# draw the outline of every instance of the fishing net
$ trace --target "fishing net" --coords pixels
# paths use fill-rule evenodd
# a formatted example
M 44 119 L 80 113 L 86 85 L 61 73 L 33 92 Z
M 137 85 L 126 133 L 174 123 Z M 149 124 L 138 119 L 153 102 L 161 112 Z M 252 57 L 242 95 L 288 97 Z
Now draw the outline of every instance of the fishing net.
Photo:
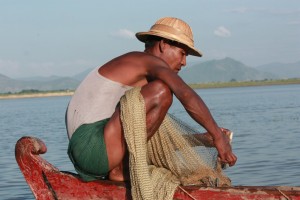
M 129 155 L 131 190 L 133 199 L 172 199 L 175 191 L 178 185 L 195 185 L 218 186 L 230 186 L 232 181 L 222 172 L 222 168 L 217 158 L 218 152 L 212 145 L 212 141 L 205 134 L 201 134 L 183 122 L 171 115 L 167 115 L 159 129 L 147 143 L 146 122 L 146 117 L 143 97 L 140 93 L 140 88 L 135 88 L 128 91 L 121 99 L 121 118 L 125 139 L 128 147 Z

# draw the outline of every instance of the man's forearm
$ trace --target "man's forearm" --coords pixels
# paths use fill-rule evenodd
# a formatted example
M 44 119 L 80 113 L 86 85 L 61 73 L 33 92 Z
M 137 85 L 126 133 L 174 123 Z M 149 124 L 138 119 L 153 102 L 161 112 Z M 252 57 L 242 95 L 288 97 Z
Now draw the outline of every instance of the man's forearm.
M 189 115 L 198 123 L 202 126 L 210 133 L 213 138 L 214 139 L 221 136 L 221 130 L 218 126 L 210 112 L 208 108 L 201 98 L 197 94 L 193 94 L 191 97 L 187 98 L 186 102 L 182 102 Z

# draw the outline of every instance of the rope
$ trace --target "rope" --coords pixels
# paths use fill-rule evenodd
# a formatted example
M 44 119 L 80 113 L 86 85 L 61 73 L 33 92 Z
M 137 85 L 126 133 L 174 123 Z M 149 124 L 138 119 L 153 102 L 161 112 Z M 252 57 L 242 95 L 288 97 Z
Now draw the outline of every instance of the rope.
M 192 199 L 194 200 L 198 200 L 195 198 L 190 194 L 183 188 L 180 186 L 177 187 L 179 188 L 187 195 Z
M 283 193 L 280 189 L 276 188 L 287 200 L 291 200 L 287 195 Z

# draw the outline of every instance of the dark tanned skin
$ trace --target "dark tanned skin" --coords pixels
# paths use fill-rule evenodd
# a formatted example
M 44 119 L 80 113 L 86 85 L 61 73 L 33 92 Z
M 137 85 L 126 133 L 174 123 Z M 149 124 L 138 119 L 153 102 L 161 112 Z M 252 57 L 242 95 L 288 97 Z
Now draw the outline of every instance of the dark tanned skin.
M 187 50 L 185 46 L 178 45 L 174 46 L 163 40 L 155 42 L 154 46 L 148 48 L 143 52 L 131 52 L 116 58 L 105 64 L 99 69 L 99 73 L 105 77 L 114 81 L 127 85 L 135 87 L 141 87 L 141 93 L 145 101 L 146 113 L 147 139 L 149 139 L 158 129 L 172 103 L 172 98 L 173 94 L 178 98 L 188 113 L 194 120 L 205 128 L 211 137 L 214 145 L 217 148 L 221 162 L 227 163 L 232 167 L 236 162 L 237 158 L 233 153 L 228 138 L 217 125 L 209 110 L 203 101 L 194 90 L 189 87 L 177 74 L 186 63 Z M 128 173 L 124 173 L 128 168 L 126 144 L 120 118 L 120 110 L 118 107 L 105 127 L 104 132 L 104 137 L 106 145 L 109 163 L 109 180 L 122 181 L 128 179 Z

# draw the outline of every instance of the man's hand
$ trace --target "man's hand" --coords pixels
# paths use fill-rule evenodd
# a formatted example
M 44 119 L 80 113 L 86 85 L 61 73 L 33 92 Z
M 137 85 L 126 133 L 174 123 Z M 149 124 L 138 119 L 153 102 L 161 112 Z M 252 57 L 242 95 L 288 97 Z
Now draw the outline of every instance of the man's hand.
M 230 145 L 231 144 L 233 135 L 233 132 L 228 129 L 221 127 L 220 128 L 223 134 L 227 137 L 228 137 L 229 141 Z
M 237 161 L 237 157 L 233 154 L 231 147 L 230 141 L 230 137 L 231 131 L 227 129 L 221 128 L 221 130 L 223 134 L 220 134 L 218 137 L 214 138 L 214 144 L 219 153 L 218 156 L 221 163 L 224 164 L 228 163 L 230 165 L 228 166 L 233 166 L 236 162 Z

